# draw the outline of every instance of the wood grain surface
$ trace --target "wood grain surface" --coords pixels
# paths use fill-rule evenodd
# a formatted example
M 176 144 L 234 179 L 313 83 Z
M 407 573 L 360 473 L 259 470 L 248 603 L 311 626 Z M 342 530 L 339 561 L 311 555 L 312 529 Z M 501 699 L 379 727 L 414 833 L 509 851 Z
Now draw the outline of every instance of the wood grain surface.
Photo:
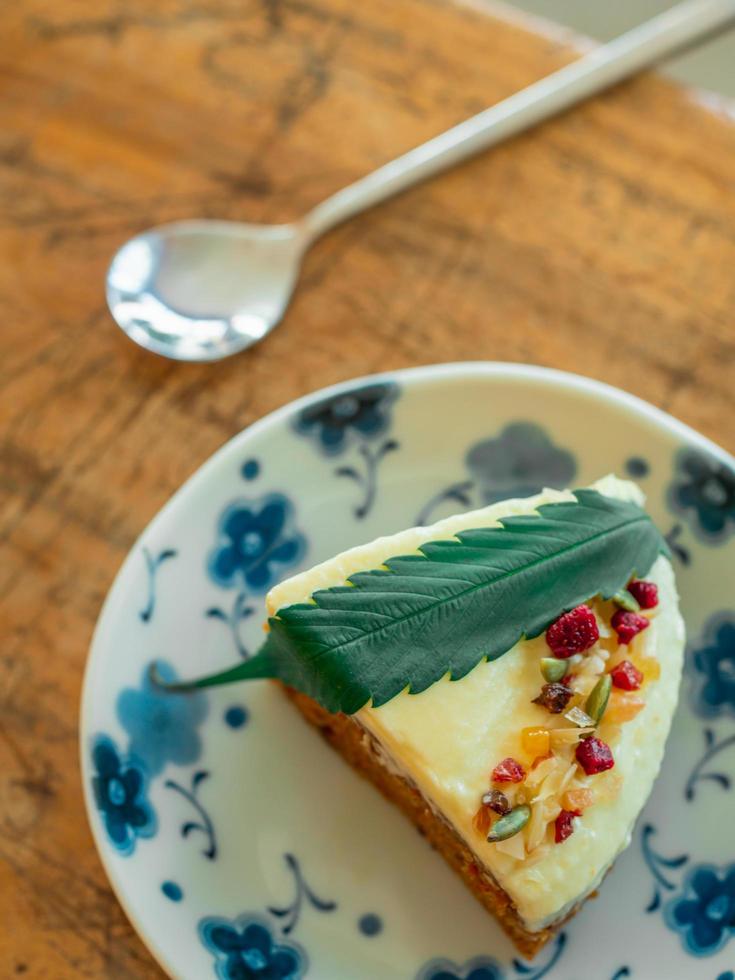
M 137 348 L 113 325 L 104 303 L 103 278 L 111 254 L 127 237 L 153 223 L 199 215 L 270 221 L 292 218 L 349 180 L 570 60 L 573 51 L 493 18 L 480 4 L 443 0 L 103 0 L 27 0 L 4 6 L 0 52 L 0 439 L 0 974 L 40 979 L 161 977 L 112 895 L 92 844 L 82 804 L 77 757 L 77 710 L 86 650 L 104 596 L 129 546 L 177 486 L 229 437 L 265 413 L 316 387 L 367 372 L 446 360 L 497 359 L 547 364 L 605 380 L 645 397 L 735 451 L 735 126 L 700 108 L 689 94 L 654 76 L 640 79 L 341 228 L 318 244 L 306 260 L 303 280 L 284 323 L 255 350 L 212 367 L 169 363 Z

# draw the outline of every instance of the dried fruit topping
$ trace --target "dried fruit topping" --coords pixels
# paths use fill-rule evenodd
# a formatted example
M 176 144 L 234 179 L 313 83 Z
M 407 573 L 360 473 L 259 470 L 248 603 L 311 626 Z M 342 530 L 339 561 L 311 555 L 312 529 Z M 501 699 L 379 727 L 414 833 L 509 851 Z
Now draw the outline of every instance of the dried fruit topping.
M 616 606 L 630 612 L 638 612 L 641 608 L 636 598 L 627 590 L 622 590 L 613 595 L 612 600 Z
M 624 695 L 614 691 L 612 695 L 608 709 L 606 713 L 606 722 L 615 725 L 623 723 L 632 720 L 645 706 L 645 702 L 638 698 L 628 695 Z
M 638 656 L 636 661 L 646 680 L 651 681 L 658 679 L 661 673 L 660 661 L 653 657 Z
M 483 794 L 482 801 L 483 806 L 500 815 L 504 815 L 511 810 L 511 805 L 505 794 L 498 790 L 493 789 Z
M 537 757 L 533 762 L 531 766 L 531 772 L 535 774 L 540 767 L 549 760 L 555 759 L 554 753 L 550 751 L 545 755 Z M 529 785 L 535 785 L 539 782 L 537 776 L 535 775 L 533 779 L 528 779 Z M 544 772 L 548 772 L 549 767 L 548 766 L 544 768 Z
M 557 714 L 563 711 L 573 694 L 571 689 L 560 683 L 550 683 L 543 686 L 538 697 L 532 700 L 534 703 L 546 708 L 551 713 Z
M 613 755 L 609 746 L 599 738 L 593 736 L 583 740 L 577 745 L 576 752 L 577 760 L 587 775 L 597 774 L 613 768 L 615 764 Z
M 540 667 L 542 675 L 546 681 L 551 683 L 561 681 L 565 676 L 567 668 L 567 664 L 562 660 L 552 657 L 541 658 Z
M 585 710 L 587 714 L 595 723 L 599 723 L 603 716 L 606 710 L 612 686 L 611 674 L 603 674 L 597 682 L 588 697 L 585 704 Z
M 486 837 L 492 823 L 492 812 L 486 805 L 481 805 L 475 815 L 473 820 L 474 826 L 478 833 L 484 837 Z
M 488 842 L 495 842 L 505 840 L 517 834 L 527 824 L 531 814 L 531 808 L 524 804 L 513 809 L 507 814 L 499 819 L 493 826 L 487 837 Z
M 611 624 L 617 635 L 620 643 L 627 644 L 631 642 L 635 636 L 647 628 L 650 624 L 649 620 L 643 616 L 636 613 L 619 609 L 612 615 Z
M 561 683 L 568 687 L 570 686 L 574 676 L 571 672 L 566 674 L 565 674 L 561 681 Z
M 507 757 L 496 766 L 493 771 L 491 777 L 493 782 L 506 783 L 517 783 L 522 782 L 526 774 L 522 765 L 511 757 Z
M 595 796 L 592 790 L 588 789 L 576 789 L 567 791 L 562 798 L 562 802 L 564 809 L 574 811 L 583 811 L 593 804 L 595 800 Z
M 592 734 L 595 728 L 591 725 L 588 727 L 580 727 L 553 729 L 551 732 L 551 743 L 553 748 L 556 749 L 561 747 L 575 744 L 585 735 Z
M 636 668 L 630 660 L 624 660 L 615 667 L 610 673 L 611 680 L 615 687 L 628 691 L 636 690 L 640 688 L 644 677 L 643 673 Z
M 581 816 L 580 810 L 568 810 L 562 809 L 555 821 L 555 842 L 558 844 L 564 842 L 574 831 L 574 818 Z
M 584 711 L 575 705 L 564 715 L 568 720 L 580 728 L 589 728 L 594 727 L 595 723 L 593 719 Z
M 546 641 L 556 658 L 565 659 L 575 654 L 584 652 L 592 647 L 599 639 L 599 630 L 594 613 L 588 606 L 583 604 L 560 616 L 546 631 Z
M 658 604 L 658 588 L 655 583 L 643 580 L 635 580 L 630 582 L 627 588 L 628 592 L 634 597 L 642 609 L 648 609 L 655 608 Z
M 545 756 L 549 753 L 550 743 L 550 733 L 548 729 L 541 727 L 531 727 L 522 729 L 521 734 L 521 742 L 523 750 L 534 759 Z

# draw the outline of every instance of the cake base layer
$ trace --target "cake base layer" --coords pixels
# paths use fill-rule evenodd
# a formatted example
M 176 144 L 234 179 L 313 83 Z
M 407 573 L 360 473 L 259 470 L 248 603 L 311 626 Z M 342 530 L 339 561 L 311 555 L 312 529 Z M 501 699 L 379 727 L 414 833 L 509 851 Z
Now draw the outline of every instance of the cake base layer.
M 368 779 L 390 800 L 399 806 L 431 844 L 460 876 L 470 890 L 485 908 L 495 917 L 523 955 L 531 959 L 575 912 L 576 908 L 552 926 L 537 932 L 527 930 L 507 894 L 478 864 L 470 849 L 448 824 L 438 816 L 414 785 L 397 773 L 387 768 L 381 760 L 379 748 L 370 734 L 350 717 L 343 714 L 330 714 L 308 696 L 285 687 L 286 693 L 302 714 L 342 756 L 355 770 Z

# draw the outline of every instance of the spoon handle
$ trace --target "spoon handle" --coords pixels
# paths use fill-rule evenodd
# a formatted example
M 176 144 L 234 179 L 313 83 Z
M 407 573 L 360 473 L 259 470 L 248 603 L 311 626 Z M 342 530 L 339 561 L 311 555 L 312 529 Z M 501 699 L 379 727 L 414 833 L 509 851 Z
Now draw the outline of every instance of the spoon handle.
M 567 109 L 576 103 L 608 88 L 655 62 L 735 21 L 735 0 L 687 0 L 613 40 L 399 157 L 339 191 L 314 208 L 303 220 L 304 231 L 312 237 L 317 237 L 335 225 L 403 190 L 446 169 Z

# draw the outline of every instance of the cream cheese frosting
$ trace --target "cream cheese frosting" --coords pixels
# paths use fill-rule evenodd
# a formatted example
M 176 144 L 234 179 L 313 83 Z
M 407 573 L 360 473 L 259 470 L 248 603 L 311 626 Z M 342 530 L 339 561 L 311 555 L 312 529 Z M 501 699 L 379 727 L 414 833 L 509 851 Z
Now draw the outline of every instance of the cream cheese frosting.
M 529 931 L 543 929 L 597 887 L 606 870 L 629 842 L 632 825 L 646 800 L 659 769 L 677 699 L 683 659 L 684 631 L 671 564 L 661 555 L 646 577 L 659 587 L 659 606 L 649 628 L 636 638 L 636 653 L 660 661 L 661 677 L 645 686 L 645 709 L 621 727 L 614 747 L 615 769 L 591 778 L 595 787 L 615 779 L 615 790 L 585 811 L 570 839 L 518 860 L 481 838 L 472 823 L 481 796 L 489 787 L 489 774 L 500 759 L 517 754 L 519 730 L 540 724 L 540 709 L 530 701 L 540 688 L 539 659 L 549 653 L 543 636 L 520 642 L 498 660 L 480 663 L 458 682 L 444 678 L 417 696 L 404 691 L 378 709 L 367 705 L 354 717 L 375 737 L 398 771 L 414 783 L 434 809 L 448 821 L 484 867 L 508 894 Z M 573 499 L 570 491 L 545 490 L 534 497 L 504 501 L 476 511 L 450 517 L 430 527 L 412 528 L 352 549 L 276 586 L 267 597 L 268 612 L 308 599 L 314 591 L 342 584 L 355 572 L 378 566 L 388 558 L 416 552 L 423 542 L 449 538 L 461 530 L 496 525 L 500 517 L 533 513 L 541 504 Z M 609 476 L 592 486 L 603 494 L 643 504 L 643 495 L 635 484 Z

